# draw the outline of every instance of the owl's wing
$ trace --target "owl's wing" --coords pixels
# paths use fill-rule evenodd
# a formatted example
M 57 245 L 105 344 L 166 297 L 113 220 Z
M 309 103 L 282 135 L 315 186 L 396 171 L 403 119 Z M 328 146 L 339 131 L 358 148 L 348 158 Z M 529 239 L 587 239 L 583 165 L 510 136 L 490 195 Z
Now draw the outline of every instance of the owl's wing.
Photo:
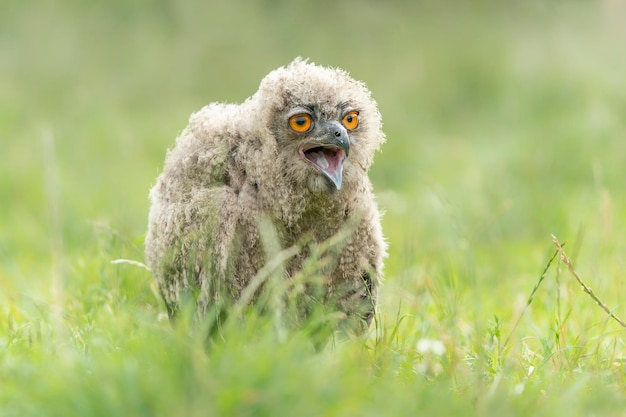
M 177 139 L 176 146 L 168 152 L 163 173 L 159 177 L 150 194 L 152 205 L 150 210 L 148 230 L 146 238 L 146 255 L 148 264 L 153 272 L 171 315 L 175 313 L 186 293 L 192 292 L 190 299 L 198 295 L 215 293 L 215 288 L 208 288 L 222 281 L 215 276 L 226 270 L 226 252 L 236 224 L 236 218 L 229 211 L 236 207 L 235 194 L 227 184 L 227 163 L 230 150 L 229 125 L 237 105 L 212 104 L 192 115 L 188 126 Z

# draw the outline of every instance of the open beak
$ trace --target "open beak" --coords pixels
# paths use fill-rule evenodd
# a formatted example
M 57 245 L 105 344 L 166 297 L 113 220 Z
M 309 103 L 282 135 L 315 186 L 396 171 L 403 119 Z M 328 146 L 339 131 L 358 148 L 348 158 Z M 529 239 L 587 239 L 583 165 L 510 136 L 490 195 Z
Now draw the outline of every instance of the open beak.
M 302 159 L 313 166 L 334 184 L 337 190 L 341 190 L 343 165 L 345 159 L 348 155 L 350 146 L 349 139 L 346 130 L 340 125 L 333 125 L 328 134 L 322 140 L 308 143 L 306 143 L 299 148 L 299 154 Z

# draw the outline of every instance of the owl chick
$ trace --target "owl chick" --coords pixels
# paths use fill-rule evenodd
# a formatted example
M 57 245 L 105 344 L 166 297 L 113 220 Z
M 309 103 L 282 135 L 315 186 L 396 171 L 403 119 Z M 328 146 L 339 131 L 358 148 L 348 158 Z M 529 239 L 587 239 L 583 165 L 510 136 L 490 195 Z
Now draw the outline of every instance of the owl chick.
M 217 303 L 237 300 L 250 281 L 268 261 L 260 226 L 263 219 L 269 219 L 283 248 L 300 245 L 300 251 L 285 264 L 284 280 L 289 280 L 296 275 L 309 255 L 310 245 L 327 241 L 351 223 L 351 232 L 324 269 L 323 298 L 345 315 L 369 324 L 374 314 L 386 247 L 368 173 L 375 153 L 385 141 L 380 115 L 376 103 L 363 83 L 353 80 L 344 70 L 322 67 L 298 58 L 288 65 L 270 72 L 261 82 L 257 92 L 241 104 L 210 104 L 191 116 L 187 127 L 177 139 L 176 146 L 167 153 L 164 169 L 150 193 L 151 205 L 146 243 L 146 257 L 171 317 L 175 316 L 184 301 L 191 298 L 196 304 L 198 314 L 203 315 Z

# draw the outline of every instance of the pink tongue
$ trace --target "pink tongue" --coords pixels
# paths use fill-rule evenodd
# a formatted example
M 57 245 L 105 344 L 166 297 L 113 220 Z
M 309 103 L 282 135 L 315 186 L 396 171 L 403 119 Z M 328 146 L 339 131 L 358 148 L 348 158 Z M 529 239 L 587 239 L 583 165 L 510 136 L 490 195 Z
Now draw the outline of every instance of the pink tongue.
M 305 153 L 306 158 L 334 183 L 337 189 L 341 188 L 342 178 L 342 170 L 344 155 L 343 149 L 324 148 L 319 150 Z
M 336 172 L 341 161 L 341 156 L 340 158 L 339 152 L 327 149 L 323 149 L 323 150 L 312 152 L 307 155 L 308 159 L 312 161 L 316 165 L 323 171 L 328 173 L 334 176 Z

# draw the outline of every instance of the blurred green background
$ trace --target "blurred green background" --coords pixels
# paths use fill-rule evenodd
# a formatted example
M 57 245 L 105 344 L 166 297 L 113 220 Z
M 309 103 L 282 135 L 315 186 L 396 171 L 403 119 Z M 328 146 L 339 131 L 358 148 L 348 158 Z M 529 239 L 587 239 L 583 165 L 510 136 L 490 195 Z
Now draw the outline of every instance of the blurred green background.
M 626 5 L 619 1 L 471 1 L 467 2 L 387 1 L 167 1 L 4 0 L 0 6 L 0 295 L 3 320 L 31 321 L 48 315 L 30 304 L 53 304 L 54 292 L 64 290 L 67 311 L 93 311 L 122 304 L 156 317 L 164 309 L 150 291 L 150 274 L 110 266 L 109 261 L 121 257 L 143 261 L 142 245 L 148 210 L 147 194 L 161 168 L 166 151 L 194 111 L 212 101 L 239 102 L 254 93 L 263 75 L 301 55 L 316 63 L 343 68 L 368 85 L 379 104 L 388 140 L 370 172 L 379 202 L 385 213 L 383 228 L 391 247 L 381 299 L 381 314 L 392 322 L 398 311 L 416 316 L 415 334 L 460 342 L 493 325 L 493 316 L 503 318 L 509 330 L 554 249 L 551 233 L 564 240 L 579 272 L 617 315 L 626 316 L 624 283 L 626 215 L 624 194 L 626 151 Z M 614 345 L 612 356 L 621 356 L 623 341 L 606 317 L 566 274 L 555 271 L 537 294 L 533 312 L 518 331 L 517 350 L 524 343 L 540 347 L 543 338 L 599 339 L 596 346 Z M 117 294 L 117 304 L 107 304 L 111 293 Z M 561 318 L 570 317 L 566 333 Z
M 386 209 L 385 230 L 392 246 L 387 275 L 392 278 L 449 252 L 465 251 L 490 285 L 538 271 L 553 233 L 569 242 L 589 229 L 623 227 L 623 179 L 626 100 L 624 6 L 619 2 L 422 2 L 340 2 L 268 1 L 241 2 L 109 1 L 105 2 L 53 1 L 27 2 L 3 1 L 0 26 L 0 135 L 0 231 L 3 259 L 31 276 L 44 272 L 50 252 L 52 224 L 51 207 L 55 206 L 66 252 L 83 251 L 94 234 L 94 224 L 106 225 L 133 238 L 144 233 L 148 206 L 147 193 L 161 167 L 165 152 L 185 125 L 188 115 L 211 101 L 240 102 L 255 91 L 261 77 L 299 55 L 321 64 L 341 67 L 368 84 L 383 114 L 388 140 L 371 173 L 382 206 Z M 594 259 L 601 236 L 579 241 Z M 520 281 L 513 291 L 526 289 L 529 283 Z

